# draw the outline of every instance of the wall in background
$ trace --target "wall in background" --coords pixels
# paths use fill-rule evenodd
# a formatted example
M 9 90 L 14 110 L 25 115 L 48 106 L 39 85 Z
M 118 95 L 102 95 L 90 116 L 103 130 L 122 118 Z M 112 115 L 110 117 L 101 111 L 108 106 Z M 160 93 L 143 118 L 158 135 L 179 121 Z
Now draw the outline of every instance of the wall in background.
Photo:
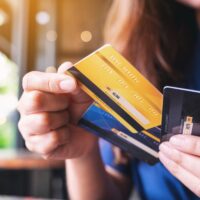
M 98 47 L 103 43 L 103 29 L 108 10 L 111 2 L 110 0 L 81 0 L 77 1 L 65 0 L 61 0 L 58 5 L 57 14 L 57 25 L 59 35 L 58 39 L 57 48 L 57 61 L 59 64 L 66 60 L 76 61 L 91 52 Z

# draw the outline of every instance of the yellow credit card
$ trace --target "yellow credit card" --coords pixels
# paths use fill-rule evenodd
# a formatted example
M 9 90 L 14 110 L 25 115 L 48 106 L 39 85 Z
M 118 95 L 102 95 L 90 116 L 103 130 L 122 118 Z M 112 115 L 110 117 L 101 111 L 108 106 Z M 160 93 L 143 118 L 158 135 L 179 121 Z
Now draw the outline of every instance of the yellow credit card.
M 163 98 L 161 93 L 132 65 L 110 45 L 105 45 L 100 48 L 74 65 L 73 67 L 66 72 L 67 73 L 75 77 L 80 83 L 80 87 L 106 111 L 112 115 L 122 124 L 133 133 L 136 133 L 153 128 L 161 125 L 162 102 Z

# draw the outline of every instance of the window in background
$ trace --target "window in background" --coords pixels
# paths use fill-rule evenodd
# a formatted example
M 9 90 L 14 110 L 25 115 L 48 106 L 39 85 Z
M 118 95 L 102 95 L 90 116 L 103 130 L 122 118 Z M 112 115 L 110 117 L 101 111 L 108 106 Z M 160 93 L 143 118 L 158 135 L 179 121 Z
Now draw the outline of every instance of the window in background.
M 18 69 L 16 64 L 10 60 L 13 46 L 12 41 L 12 34 L 13 18 L 12 13 L 13 15 L 12 8 L 9 1 L 1 0 L 0 3 L 0 148 L 11 148 L 15 146 L 16 136 L 16 120 L 17 116 L 15 110 L 16 110 L 18 91 Z
M 57 9 L 57 5 L 61 1 L 53 0 L 29 0 L 29 5 L 28 28 L 28 37 L 27 46 L 28 44 L 27 51 L 28 49 L 27 61 L 28 71 L 36 69 L 40 71 L 45 71 L 47 66 L 56 66 L 56 47 L 58 34 L 57 33 L 57 15 L 56 11 Z
M 16 124 L 14 123 L 16 120 L 15 110 L 17 105 L 18 97 L 17 99 L 18 89 L 18 70 L 16 64 L 15 64 L 11 61 L 2 53 L 0 53 L 0 148 L 5 148 L 14 147 L 15 145 L 16 137 L 15 139 L 16 133 Z

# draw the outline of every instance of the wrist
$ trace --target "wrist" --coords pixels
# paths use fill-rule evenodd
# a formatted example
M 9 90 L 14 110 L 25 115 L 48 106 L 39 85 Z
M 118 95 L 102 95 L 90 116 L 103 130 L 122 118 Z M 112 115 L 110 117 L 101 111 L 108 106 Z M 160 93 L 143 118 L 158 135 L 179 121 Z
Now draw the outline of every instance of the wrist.
M 89 148 L 91 149 L 87 151 L 80 156 L 75 158 L 68 159 L 67 158 L 66 163 L 84 163 L 94 159 L 102 157 L 100 155 L 100 151 L 98 141 L 98 139 L 94 144 L 92 148 Z

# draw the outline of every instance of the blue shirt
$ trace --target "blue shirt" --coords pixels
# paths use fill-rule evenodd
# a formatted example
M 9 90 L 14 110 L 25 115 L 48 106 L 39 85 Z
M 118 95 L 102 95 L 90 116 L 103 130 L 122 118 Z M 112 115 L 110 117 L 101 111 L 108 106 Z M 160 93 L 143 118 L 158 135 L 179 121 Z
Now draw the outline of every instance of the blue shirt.
M 148 164 L 141 161 L 135 160 L 130 161 L 129 165 L 119 165 L 115 164 L 115 157 L 113 153 L 111 144 L 101 139 L 100 144 L 102 156 L 104 163 L 109 166 L 121 173 L 131 178 L 133 182 L 134 188 L 137 189 L 142 199 L 147 200 L 193 200 L 200 199 L 193 193 L 187 188 L 177 179 L 172 175 L 168 171 L 161 163 L 157 163 L 156 165 L 152 166 Z M 194 57 L 192 60 L 190 71 L 190 75 L 188 76 L 188 80 L 186 80 L 187 87 L 193 89 L 200 90 L 200 36 L 197 45 Z

